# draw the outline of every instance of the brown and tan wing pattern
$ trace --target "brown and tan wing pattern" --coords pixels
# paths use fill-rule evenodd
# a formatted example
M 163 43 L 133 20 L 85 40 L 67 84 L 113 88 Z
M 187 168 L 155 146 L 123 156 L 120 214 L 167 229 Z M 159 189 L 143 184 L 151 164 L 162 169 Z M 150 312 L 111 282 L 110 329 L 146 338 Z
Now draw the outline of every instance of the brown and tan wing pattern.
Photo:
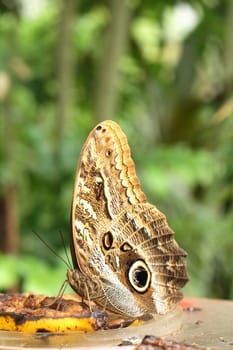
M 118 124 L 110 120 L 101 123 L 94 128 L 88 137 L 82 149 L 76 174 L 72 206 L 71 221 L 72 228 L 71 247 L 74 269 L 68 271 L 68 280 L 75 291 L 85 298 L 93 300 L 98 304 L 113 312 L 132 317 L 137 317 L 147 313 L 165 313 L 175 305 L 182 297 L 180 289 L 188 280 L 184 258 L 186 254 L 178 245 L 174 239 L 174 233 L 167 224 L 166 217 L 154 206 L 148 203 L 137 178 L 127 139 Z

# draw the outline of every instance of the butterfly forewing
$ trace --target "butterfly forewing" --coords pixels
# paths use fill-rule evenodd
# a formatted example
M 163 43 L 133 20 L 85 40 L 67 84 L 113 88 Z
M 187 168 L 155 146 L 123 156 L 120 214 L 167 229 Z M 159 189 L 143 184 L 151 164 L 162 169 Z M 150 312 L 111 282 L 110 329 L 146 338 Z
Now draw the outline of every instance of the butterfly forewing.
M 102 307 L 125 316 L 137 317 L 147 313 L 164 313 L 171 309 L 182 297 L 180 289 L 188 280 L 185 262 L 182 259 L 187 255 L 178 245 L 174 239 L 174 233 L 167 224 L 166 217 L 154 206 L 148 203 L 144 194 L 141 189 L 126 137 L 119 125 L 112 121 L 106 121 L 97 125 L 89 135 L 82 149 L 76 174 L 71 215 L 71 249 L 74 268 L 68 272 L 68 280 L 75 291 L 86 299 L 93 300 Z

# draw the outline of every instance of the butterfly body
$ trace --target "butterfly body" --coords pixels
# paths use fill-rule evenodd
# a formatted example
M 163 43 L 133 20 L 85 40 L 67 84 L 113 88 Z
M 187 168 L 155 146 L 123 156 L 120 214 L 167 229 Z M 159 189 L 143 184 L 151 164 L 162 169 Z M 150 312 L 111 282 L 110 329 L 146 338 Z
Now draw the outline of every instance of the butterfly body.
M 141 190 L 126 137 L 119 126 L 114 121 L 106 121 L 96 126 L 90 134 L 82 149 L 76 174 L 71 217 L 72 227 L 71 248 L 74 270 L 68 270 L 68 279 L 70 284 L 77 293 L 85 298 L 93 301 L 110 311 L 130 317 L 139 317 L 146 313 L 165 313 L 173 307 L 182 297 L 180 289 L 187 281 L 186 265 L 182 258 L 187 255 L 178 245 L 174 239 L 174 233 L 167 224 L 166 217 L 154 206 L 148 203 L 144 194 Z

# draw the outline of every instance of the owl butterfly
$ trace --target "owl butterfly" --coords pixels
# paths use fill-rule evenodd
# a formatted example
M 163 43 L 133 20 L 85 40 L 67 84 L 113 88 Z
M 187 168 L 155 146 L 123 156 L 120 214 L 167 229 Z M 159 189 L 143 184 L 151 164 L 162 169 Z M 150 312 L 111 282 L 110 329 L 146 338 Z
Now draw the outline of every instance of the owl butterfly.
M 72 205 L 71 220 L 72 231 L 71 236 L 71 251 L 74 269 L 68 270 L 67 275 L 69 284 L 79 295 L 88 300 L 92 300 L 103 308 L 126 317 L 139 317 L 147 313 L 156 313 L 163 314 L 170 310 L 182 297 L 180 290 L 188 280 L 185 263 L 182 258 L 188 254 L 180 248 L 174 239 L 174 233 L 168 225 L 164 214 L 159 211 L 155 206 L 148 203 L 145 195 L 142 191 L 136 174 L 127 139 L 120 126 L 111 120 L 107 120 L 96 126 L 91 132 L 82 148 L 76 174 Z

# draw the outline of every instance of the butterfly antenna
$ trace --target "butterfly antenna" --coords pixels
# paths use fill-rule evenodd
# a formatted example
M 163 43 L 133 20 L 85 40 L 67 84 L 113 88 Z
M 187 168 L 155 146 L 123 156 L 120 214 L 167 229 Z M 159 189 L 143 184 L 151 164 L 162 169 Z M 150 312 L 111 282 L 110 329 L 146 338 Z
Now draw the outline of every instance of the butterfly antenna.
M 60 236 L 63 246 L 66 258 L 68 262 L 69 268 L 72 269 L 72 264 L 70 258 L 70 257 L 67 251 L 65 242 L 64 237 L 61 231 L 59 231 Z
M 35 231 L 32 232 L 37 236 L 37 237 L 51 252 L 58 258 L 62 261 L 63 261 L 69 270 L 71 265 L 70 264 L 69 266 L 70 262 L 68 258 L 68 264 L 67 262 L 64 258 L 57 253 L 44 239 Z M 67 257 L 67 253 L 66 251 L 66 255 Z

